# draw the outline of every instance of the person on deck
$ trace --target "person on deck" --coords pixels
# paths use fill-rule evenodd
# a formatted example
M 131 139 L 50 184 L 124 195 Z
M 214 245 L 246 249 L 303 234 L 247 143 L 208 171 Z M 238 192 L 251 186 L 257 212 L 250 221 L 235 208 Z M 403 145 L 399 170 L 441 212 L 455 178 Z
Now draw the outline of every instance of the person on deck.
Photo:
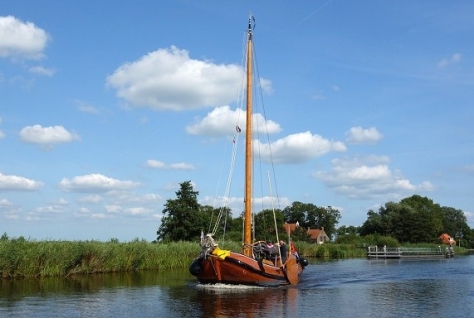
M 282 240 L 280 240 L 279 243 L 280 251 L 282 262 L 283 265 L 286 261 L 287 257 L 287 248 L 286 243 Z
M 271 260 L 275 265 L 275 261 L 278 254 L 278 248 L 274 245 L 273 244 L 271 240 L 267 241 L 267 248 L 269 260 Z

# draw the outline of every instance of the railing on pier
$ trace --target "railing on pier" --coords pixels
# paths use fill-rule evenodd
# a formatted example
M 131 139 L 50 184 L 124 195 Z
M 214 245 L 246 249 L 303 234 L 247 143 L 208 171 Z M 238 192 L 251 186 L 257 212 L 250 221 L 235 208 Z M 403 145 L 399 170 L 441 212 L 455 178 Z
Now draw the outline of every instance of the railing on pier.
M 385 246 L 381 248 L 374 246 L 369 246 L 367 252 L 367 258 L 372 259 L 392 259 L 411 258 L 415 259 L 432 258 L 449 258 L 454 257 L 454 251 L 452 247 L 447 247 L 443 250 L 440 245 L 438 248 L 399 248 L 401 247 L 393 248 L 389 248 Z

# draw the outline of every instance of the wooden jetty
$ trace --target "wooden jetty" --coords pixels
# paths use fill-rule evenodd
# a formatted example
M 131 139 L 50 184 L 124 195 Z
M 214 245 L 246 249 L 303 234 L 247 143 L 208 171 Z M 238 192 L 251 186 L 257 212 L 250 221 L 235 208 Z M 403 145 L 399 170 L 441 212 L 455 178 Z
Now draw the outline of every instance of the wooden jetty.
M 443 250 L 440 245 L 438 248 L 388 248 L 386 247 L 380 248 L 376 246 L 369 246 L 367 252 L 367 258 L 370 259 L 429 259 L 450 258 L 454 257 L 454 252 L 453 247 L 447 247 Z

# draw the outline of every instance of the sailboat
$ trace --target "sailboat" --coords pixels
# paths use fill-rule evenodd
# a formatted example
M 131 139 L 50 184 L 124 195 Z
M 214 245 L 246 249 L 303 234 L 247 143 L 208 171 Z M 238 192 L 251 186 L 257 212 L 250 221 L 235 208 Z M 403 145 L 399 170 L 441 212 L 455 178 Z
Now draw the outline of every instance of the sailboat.
M 268 286 L 296 285 L 304 268 L 308 264 L 307 260 L 299 256 L 292 243 L 288 243 L 291 248 L 286 257 L 282 256 L 280 250 L 272 251 L 265 241 L 252 241 L 252 106 L 252 87 L 253 41 L 254 17 L 250 14 L 247 34 L 246 53 L 246 117 L 245 150 L 245 187 L 244 194 L 245 198 L 243 222 L 244 226 L 242 251 L 238 252 L 221 249 L 214 239 L 212 233 L 201 236 L 201 253 L 191 264 L 189 270 L 202 284 L 214 284 L 218 283 L 239 285 Z

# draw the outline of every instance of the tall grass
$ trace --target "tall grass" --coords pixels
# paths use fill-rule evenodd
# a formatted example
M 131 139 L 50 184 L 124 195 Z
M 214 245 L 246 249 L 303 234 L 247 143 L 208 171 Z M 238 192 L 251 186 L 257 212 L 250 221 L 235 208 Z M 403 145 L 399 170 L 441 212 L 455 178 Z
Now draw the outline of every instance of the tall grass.
M 10 240 L 0 240 L 0 278 L 59 276 L 68 276 L 76 274 L 87 274 L 111 272 L 120 272 L 138 270 L 156 270 L 188 267 L 191 262 L 199 253 L 200 249 L 198 244 L 189 242 L 180 242 L 165 244 L 155 244 L 144 241 L 136 241 L 124 243 L 114 242 L 84 241 L 32 241 L 21 239 L 14 239 Z
M 357 258 L 366 257 L 366 249 L 357 246 L 352 244 L 338 244 L 330 243 L 318 244 L 303 242 L 296 242 L 295 245 L 300 255 L 307 257 L 326 258 L 340 259 L 349 258 Z

